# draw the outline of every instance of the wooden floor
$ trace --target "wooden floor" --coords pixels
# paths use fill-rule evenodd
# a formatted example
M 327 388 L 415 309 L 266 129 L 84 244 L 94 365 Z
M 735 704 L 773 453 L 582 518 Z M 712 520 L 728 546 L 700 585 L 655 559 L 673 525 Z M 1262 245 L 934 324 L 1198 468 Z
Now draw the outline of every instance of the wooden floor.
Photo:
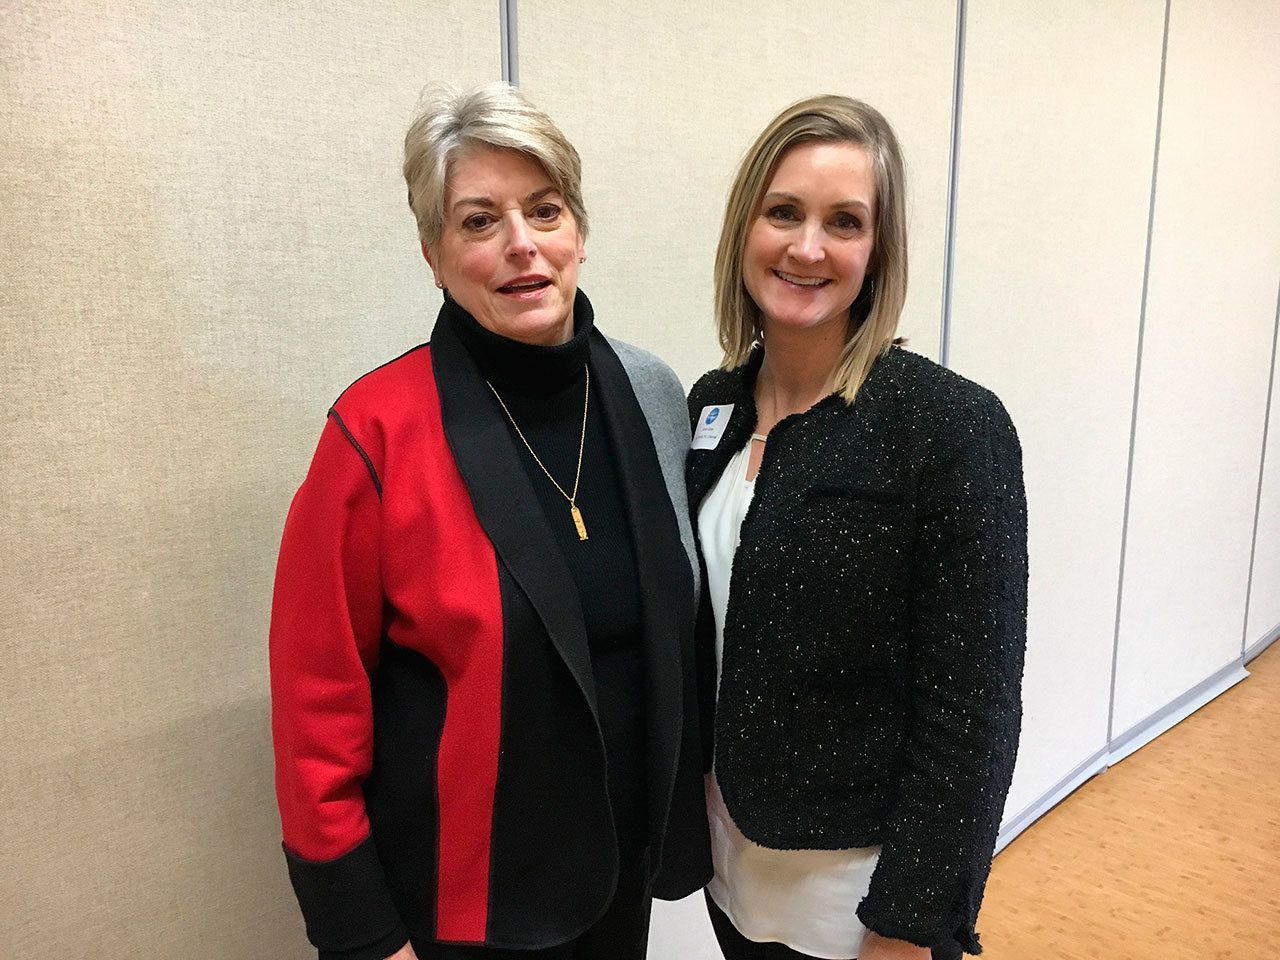
M 988 960 L 1195 960 L 1280 958 L 1280 642 L 1247 666 L 1251 676 L 1139 751 L 1084 785 L 1007 847 L 995 860 L 979 924 Z

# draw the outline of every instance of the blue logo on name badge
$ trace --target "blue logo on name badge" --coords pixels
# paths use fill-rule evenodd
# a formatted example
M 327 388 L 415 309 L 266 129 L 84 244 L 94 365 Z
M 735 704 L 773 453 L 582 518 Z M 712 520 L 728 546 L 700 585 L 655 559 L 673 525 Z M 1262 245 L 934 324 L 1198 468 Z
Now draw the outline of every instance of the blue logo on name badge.
M 707 425 L 713 424 L 720 414 L 720 409 L 717 407 L 711 409 L 704 422 Z

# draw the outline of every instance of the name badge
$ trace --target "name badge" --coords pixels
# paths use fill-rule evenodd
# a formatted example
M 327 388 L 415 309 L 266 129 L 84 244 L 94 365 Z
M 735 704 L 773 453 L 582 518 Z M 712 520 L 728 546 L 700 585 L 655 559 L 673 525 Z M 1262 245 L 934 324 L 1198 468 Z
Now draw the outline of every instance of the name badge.
M 691 449 L 714 449 L 722 438 L 730 418 L 734 405 L 730 404 L 706 405 L 701 412 L 693 434 Z

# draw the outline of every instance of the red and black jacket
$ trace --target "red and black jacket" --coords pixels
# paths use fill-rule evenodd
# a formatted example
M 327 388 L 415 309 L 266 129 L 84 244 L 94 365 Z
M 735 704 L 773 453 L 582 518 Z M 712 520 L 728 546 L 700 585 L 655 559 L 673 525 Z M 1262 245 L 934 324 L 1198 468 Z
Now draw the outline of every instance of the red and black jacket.
M 271 623 L 271 666 L 276 778 L 286 857 L 311 939 L 324 956 L 381 960 L 409 939 L 531 949 L 564 943 L 589 927 L 611 901 L 618 861 L 588 643 L 570 572 L 553 539 L 493 396 L 448 322 L 438 322 L 430 342 L 367 374 L 346 390 L 332 407 L 311 467 L 291 506 L 283 535 Z M 710 876 L 693 646 L 697 567 L 684 505 L 682 466 L 689 430 L 678 380 L 654 357 L 592 333 L 590 362 L 614 436 L 639 571 L 647 684 L 649 858 L 655 895 L 675 900 L 701 887 Z

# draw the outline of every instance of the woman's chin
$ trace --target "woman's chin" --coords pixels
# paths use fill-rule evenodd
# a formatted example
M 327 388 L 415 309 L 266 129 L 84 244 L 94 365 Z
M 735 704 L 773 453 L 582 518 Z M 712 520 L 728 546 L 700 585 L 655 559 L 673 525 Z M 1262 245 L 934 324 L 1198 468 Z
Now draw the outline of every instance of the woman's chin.
M 504 310 L 500 317 L 495 318 L 490 329 L 510 339 L 532 344 L 552 345 L 564 342 L 572 336 L 572 313 L 566 313 L 562 307 L 545 304 L 531 304 L 521 309 L 519 305 L 513 310 Z
M 809 310 L 781 310 L 769 316 L 766 332 L 770 329 L 783 332 L 800 334 L 825 328 L 832 318 L 829 311 Z

